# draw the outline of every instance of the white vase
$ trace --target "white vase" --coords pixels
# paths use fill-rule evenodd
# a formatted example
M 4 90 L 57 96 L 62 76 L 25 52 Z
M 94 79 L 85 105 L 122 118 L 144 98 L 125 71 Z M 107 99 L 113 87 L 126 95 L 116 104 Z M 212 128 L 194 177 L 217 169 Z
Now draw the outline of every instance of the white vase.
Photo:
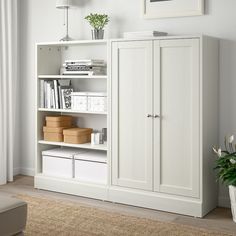
M 229 186 L 229 191 L 231 203 L 231 208 L 233 219 L 233 220 L 236 224 L 236 186 Z

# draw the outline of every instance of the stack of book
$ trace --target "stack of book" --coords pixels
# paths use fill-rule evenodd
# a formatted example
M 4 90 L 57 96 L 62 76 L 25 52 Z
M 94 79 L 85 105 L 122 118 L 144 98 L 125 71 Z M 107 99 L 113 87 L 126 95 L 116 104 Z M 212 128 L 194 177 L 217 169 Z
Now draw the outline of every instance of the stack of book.
M 40 83 L 40 103 L 41 108 L 54 109 L 71 109 L 71 93 L 73 92 L 73 88 L 71 86 L 71 81 L 69 80 L 51 80 L 47 81 L 41 80 Z
M 86 60 L 67 60 L 63 65 L 63 75 L 85 75 L 89 76 L 96 75 L 105 75 L 106 73 L 106 64 L 104 60 L 97 60 L 90 59 Z

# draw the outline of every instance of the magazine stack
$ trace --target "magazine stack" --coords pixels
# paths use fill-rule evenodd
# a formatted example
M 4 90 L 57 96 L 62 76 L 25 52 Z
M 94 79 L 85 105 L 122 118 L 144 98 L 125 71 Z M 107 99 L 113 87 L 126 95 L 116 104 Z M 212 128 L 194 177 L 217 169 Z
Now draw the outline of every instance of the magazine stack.
M 99 75 L 105 75 L 106 73 L 106 64 L 104 60 L 101 60 L 87 59 L 85 60 L 68 60 L 63 64 L 62 73 L 64 75 L 84 75 L 88 76 Z

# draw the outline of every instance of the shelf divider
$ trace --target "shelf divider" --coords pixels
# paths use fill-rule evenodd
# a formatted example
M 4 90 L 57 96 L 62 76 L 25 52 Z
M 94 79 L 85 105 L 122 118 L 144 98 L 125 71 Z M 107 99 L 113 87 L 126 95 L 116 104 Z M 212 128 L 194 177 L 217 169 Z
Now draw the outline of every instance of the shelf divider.
M 85 149 L 98 150 L 107 151 L 107 145 L 103 144 L 97 145 L 91 145 L 91 143 L 79 144 L 72 144 L 61 142 L 51 142 L 43 140 L 38 141 L 39 144 L 48 145 L 60 146 L 67 147 L 72 147 Z
M 38 78 L 41 79 L 106 79 L 109 77 L 106 75 L 94 75 L 90 76 L 86 75 L 39 75 Z
M 53 112 L 68 113 L 82 114 L 86 114 L 101 115 L 107 115 L 107 112 L 98 112 L 84 111 L 80 111 L 68 109 L 58 109 L 38 108 L 38 111 L 43 112 Z

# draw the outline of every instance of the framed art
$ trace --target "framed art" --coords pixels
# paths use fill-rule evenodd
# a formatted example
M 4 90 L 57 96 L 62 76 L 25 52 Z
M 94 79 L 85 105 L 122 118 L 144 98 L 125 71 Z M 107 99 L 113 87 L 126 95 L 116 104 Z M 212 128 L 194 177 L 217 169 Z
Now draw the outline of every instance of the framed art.
M 203 15 L 204 13 L 204 0 L 141 0 L 142 2 L 142 11 L 144 18 L 158 18 L 175 17 L 192 16 Z

